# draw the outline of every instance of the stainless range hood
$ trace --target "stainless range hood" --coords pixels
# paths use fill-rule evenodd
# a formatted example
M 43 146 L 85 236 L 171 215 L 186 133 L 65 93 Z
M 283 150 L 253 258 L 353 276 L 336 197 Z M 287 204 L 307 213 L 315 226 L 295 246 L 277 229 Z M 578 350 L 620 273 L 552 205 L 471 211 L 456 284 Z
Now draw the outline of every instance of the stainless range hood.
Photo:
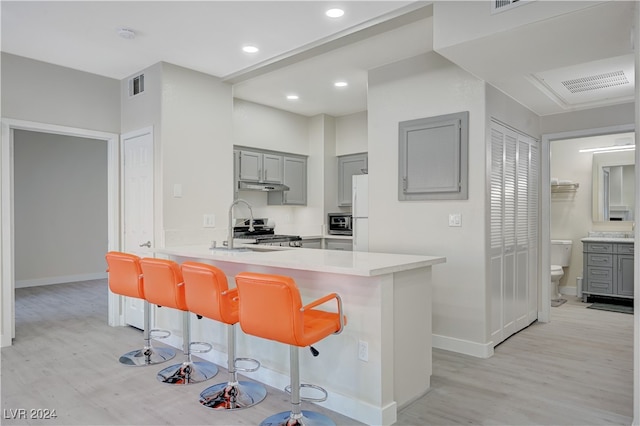
M 240 181 L 238 188 L 240 190 L 267 191 L 287 191 L 290 189 L 287 185 L 281 184 L 262 183 L 254 182 L 244 182 Z

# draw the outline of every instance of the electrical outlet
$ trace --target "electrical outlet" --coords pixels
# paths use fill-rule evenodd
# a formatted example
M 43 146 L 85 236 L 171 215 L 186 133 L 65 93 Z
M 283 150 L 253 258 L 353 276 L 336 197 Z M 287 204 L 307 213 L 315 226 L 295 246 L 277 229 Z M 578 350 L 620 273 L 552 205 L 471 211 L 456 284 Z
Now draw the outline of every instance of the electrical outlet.
M 461 227 L 461 214 L 459 213 L 450 213 L 449 216 L 449 227 Z
M 363 361 L 368 362 L 368 342 L 364 341 L 359 341 L 358 344 L 358 359 L 362 360 Z
M 215 226 L 215 214 L 204 214 L 203 217 L 203 227 L 208 228 L 214 228 Z

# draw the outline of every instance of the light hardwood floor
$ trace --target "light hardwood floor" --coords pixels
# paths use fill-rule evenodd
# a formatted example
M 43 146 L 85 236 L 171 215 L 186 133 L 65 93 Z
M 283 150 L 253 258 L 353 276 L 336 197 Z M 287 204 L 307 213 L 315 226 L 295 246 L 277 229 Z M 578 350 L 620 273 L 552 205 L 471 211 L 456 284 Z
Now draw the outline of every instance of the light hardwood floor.
M 129 368 L 117 364 L 117 356 L 141 344 L 141 333 L 131 328 L 106 326 L 107 290 L 105 280 L 21 289 L 16 289 L 16 338 L 12 347 L 2 349 L 1 370 L 2 424 L 134 425 L 234 425 L 257 424 L 268 415 L 288 409 L 288 397 L 284 392 L 270 388 L 267 399 L 257 406 L 234 413 L 223 413 L 202 408 L 197 401 L 201 389 L 226 378 L 225 368 L 207 384 L 177 387 L 160 384 L 155 378 L 157 367 Z M 552 323 L 535 324 L 501 344 L 491 359 L 481 359 L 434 349 L 432 388 L 426 395 L 400 412 L 397 425 L 457 425 L 461 424 L 540 425 L 597 425 L 630 424 L 632 419 L 632 381 L 633 315 L 591 310 L 577 300 L 571 300 L 560 307 L 552 309 Z M 10 419 L 13 409 L 55 409 L 58 418 L 51 420 Z M 303 408 L 325 412 L 339 425 L 356 425 L 355 420 L 305 403 Z

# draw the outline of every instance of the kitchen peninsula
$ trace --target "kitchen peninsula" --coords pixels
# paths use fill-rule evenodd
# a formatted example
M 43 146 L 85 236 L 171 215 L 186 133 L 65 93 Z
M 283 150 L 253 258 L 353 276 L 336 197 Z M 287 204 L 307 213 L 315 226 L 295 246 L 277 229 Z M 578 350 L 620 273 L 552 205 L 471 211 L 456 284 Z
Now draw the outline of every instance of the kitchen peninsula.
M 156 256 L 170 258 L 180 263 L 189 260 L 212 264 L 223 270 L 227 276 L 230 286 L 235 287 L 234 276 L 243 271 L 288 275 L 295 279 L 305 303 L 332 292 L 340 294 L 348 321 L 343 333 L 325 339 L 314 346 L 321 354 L 314 358 L 308 350 L 301 350 L 300 367 L 302 382 L 315 384 L 325 388 L 330 395 L 323 406 L 367 424 L 390 425 L 396 421 L 398 410 L 429 391 L 432 368 L 431 341 L 432 319 L 431 312 L 432 266 L 446 261 L 445 257 L 294 248 L 262 251 L 212 249 L 205 246 L 182 246 L 155 250 Z M 258 371 L 247 376 L 281 390 L 289 383 L 288 346 L 247 335 L 238 332 L 238 356 L 256 358 L 263 364 Z M 223 326 L 207 319 L 192 320 L 192 340 L 210 341 L 215 349 L 202 357 L 226 367 L 226 340 Z M 182 328 L 179 314 L 156 308 L 156 327 L 167 328 L 179 336 Z M 181 339 L 172 335 L 171 345 L 179 346 Z M 335 304 L 327 303 L 321 309 L 335 310 Z

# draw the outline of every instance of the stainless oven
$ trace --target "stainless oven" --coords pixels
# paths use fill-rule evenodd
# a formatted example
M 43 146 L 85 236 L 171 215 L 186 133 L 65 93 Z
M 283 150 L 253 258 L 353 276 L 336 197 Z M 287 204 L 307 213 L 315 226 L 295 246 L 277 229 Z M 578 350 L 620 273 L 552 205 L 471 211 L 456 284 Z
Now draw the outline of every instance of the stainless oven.
M 347 213 L 328 213 L 328 233 L 335 235 L 352 235 L 352 215 Z

